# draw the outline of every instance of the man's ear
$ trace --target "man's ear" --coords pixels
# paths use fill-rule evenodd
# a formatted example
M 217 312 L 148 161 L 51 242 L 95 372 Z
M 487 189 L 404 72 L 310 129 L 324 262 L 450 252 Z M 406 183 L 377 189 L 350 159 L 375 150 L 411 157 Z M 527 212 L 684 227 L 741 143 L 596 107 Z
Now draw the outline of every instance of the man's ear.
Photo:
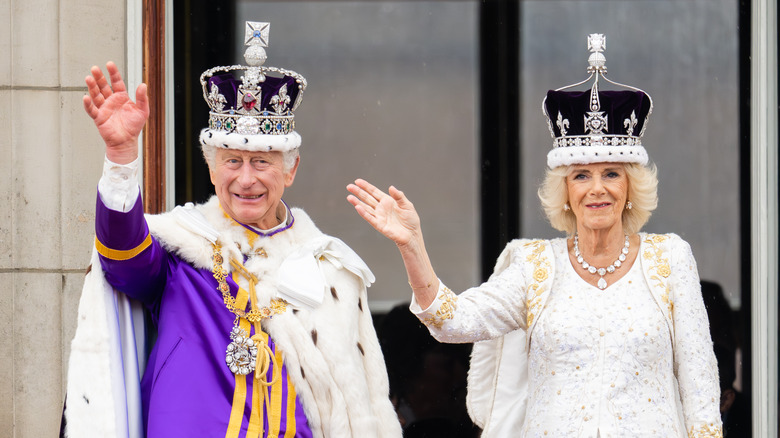
M 300 157 L 299 155 L 296 159 L 294 166 L 287 172 L 285 174 L 285 187 L 289 187 L 293 184 L 297 171 L 298 167 L 300 163 Z

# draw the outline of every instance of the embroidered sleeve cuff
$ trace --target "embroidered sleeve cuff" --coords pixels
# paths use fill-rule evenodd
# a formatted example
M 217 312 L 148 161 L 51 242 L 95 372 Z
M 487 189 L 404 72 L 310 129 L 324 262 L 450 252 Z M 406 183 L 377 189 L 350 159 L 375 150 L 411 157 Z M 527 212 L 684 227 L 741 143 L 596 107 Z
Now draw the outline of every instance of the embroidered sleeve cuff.
M 706 424 L 695 427 L 692 426 L 687 437 L 692 438 L 723 438 L 723 432 L 721 424 L 714 424 Z
M 105 157 L 102 177 L 99 181 L 98 186 L 99 195 L 105 206 L 112 210 L 123 212 L 127 212 L 131 210 L 137 200 L 140 190 L 138 182 L 139 159 L 125 165 L 114 163 Z
M 435 299 L 426 309 L 423 310 L 413 295 L 409 310 L 416 315 L 425 325 L 430 327 L 441 328 L 445 321 L 453 318 L 453 314 L 457 307 L 457 296 L 439 279 L 439 287 Z

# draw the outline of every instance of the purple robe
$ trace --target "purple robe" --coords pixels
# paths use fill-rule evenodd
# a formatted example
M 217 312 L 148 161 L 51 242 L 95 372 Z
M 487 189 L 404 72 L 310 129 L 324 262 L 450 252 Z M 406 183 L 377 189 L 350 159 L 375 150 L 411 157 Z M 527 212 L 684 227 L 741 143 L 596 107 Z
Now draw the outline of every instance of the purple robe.
M 114 260 L 101 256 L 101 264 L 107 280 L 113 287 L 142 302 L 150 312 L 158 330 L 158 337 L 149 357 L 141 383 L 144 423 L 147 437 L 205 436 L 212 437 L 224 436 L 230 419 L 236 378 L 225 364 L 225 352 L 236 316 L 227 309 L 211 271 L 195 268 L 172 253 L 166 251 L 156 239 L 151 238 L 151 242 L 139 253 L 125 260 Z M 96 212 L 96 232 L 99 243 L 112 250 L 125 251 L 140 247 L 150 236 L 139 199 L 128 214 L 106 208 L 98 197 Z M 293 409 L 283 408 L 278 437 L 284 437 L 289 420 L 295 427 L 295 437 L 310 438 L 312 434 L 300 401 L 296 397 Z M 253 379 L 251 374 L 247 378 L 246 398 L 240 436 L 245 436 L 252 407 Z M 282 361 L 282 406 L 287 406 L 290 387 L 286 367 Z M 239 287 L 229 275 L 226 279 L 234 298 Z M 263 408 L 264 437 L 269 435 L 268 412 Z M 269 336 L 269 346 L 276 352 L 276 346 Z M 269 370 L 269 380 L 274 370 Z M 292 413 L 295 418 L 286 418 Z

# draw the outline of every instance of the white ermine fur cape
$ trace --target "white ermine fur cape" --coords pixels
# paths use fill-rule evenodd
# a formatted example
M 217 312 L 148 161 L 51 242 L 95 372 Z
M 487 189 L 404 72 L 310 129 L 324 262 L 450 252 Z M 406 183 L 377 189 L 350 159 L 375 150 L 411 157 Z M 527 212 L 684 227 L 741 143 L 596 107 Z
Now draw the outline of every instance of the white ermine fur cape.
M 261 246 L 267 256 L 250 256 L 244 266 L 260 280 L 255 287 L 259 306 L 264 306 L 278 296 L 278 268 L 289 256 L 310 250 L 321 272 L 322 289 L 322 303 L 311 309 L 290 306 L 286 312 L 263 322 L 263 327 L 283 351 L 285 364 L 303 406 L 314 436 L 318 438 L 367 437 L 402 437 L 401 427 L 388 395 L 388 377 L 368 306 L 366 288 L 373 280 L 373 276 L 354 252 L 337 239 L 324 235 L 302 209 L 290 209 L 296 221 L 291 228 L 273 236 L 256 238 L 254 248 L 250 247 L 245 229 L 226 217 L 215 197 L 205 204 L 178 208 L 170 213 L 147 216 L 150 231 L 164 248 L 197 268 L 212 270 L 212 240 L 216 237 L 221 246 L 226 270 L 231 271 L 229 259 L 243 260 L 242 254 L 251 254 Z M 68 380 L 67 421 L 68 436 L 137 437 L 133 406 L 123 406 L 125 393 L 138 393 L 123 377 L 117 378 L 116 373 L 125 373 L 121 360 L 117 366 L 117 348 L 125 355 L 128 342 L 118 347 L 122 331 L 109 328 L 123 325 L 121 312 L 106 311 L 120 294 L 107 288 L 97 258 L 93 257 L 92 270 L 86 282 L 79 309 L 79 326 L 72 345 Z M 207 221 L 205 228 L 182 219 L 181 209 L 189 210 Z M 104 419 L 99 427 L 95 426 L 95 417 Z M 91 363 L 95 367 L 83 367 L 84 361 Z M 95 330 L 108 335 L 94 336 Z M 84 403 L 91 396 L 98 399 Z

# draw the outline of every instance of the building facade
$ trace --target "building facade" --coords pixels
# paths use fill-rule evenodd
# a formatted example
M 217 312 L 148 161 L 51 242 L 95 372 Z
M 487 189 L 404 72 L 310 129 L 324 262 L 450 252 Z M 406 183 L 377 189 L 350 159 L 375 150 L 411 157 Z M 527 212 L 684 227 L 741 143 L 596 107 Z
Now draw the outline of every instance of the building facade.
M 81 103 L 89 66 L 116 62 L 132 90 L 142 80 L 143 8 L 152 2 L 172 12 L 184 2 L 141 0 L 1 0 L 0 9 L 0 150 L 0 251 L 0 305 L 0 395 L 0 436 L 11 438 L 57 436 L 65 390 L 70 341 L 75 330 L 79 297 L 93 242 L 95 190 L 103 164 L 102 143 Z M 295 186 L 339 185 L 341 180 L 313 165 L 335 156 L 315 147 L 352 141 L 359 146 L 386 138 L 401 149 L 391 154 L 385 146 L 378 148 L 371 159 L 341 158 L 339 163 L 370 172 L 391 169 L 387 176 L 403 180 L 417 205 L 436 205 L 429 220 L 441 225 L 430 229 L 433 256 L 456 286 L 465 286 L 480 279 L 478 237 L 461 238 L 456 247 L 447 236 L 479 236 L 479 151 L 472 146 L 478 142 L 480 120 L 476 110 L 452 112 L 421 122 L 420 118 L 431 112 L 426 104 L 441 108 L 477 108 L 481 96 L 477 83 L 479 44 L 466 45 L 466 56 L 450 51 L 444 40 L 432 50 L 418 49 L 414 38 L 394 40 L 386 35 L 367 49 L 375 51 L 388 41 L 409 48 L 401 57 L 420 55 L 430 63 L 411 58 L 414 77 L 428 74 L 437 78 L 436 84 L 411 90 L 416 93 L 432 92 L 439 84 L 461 92 L 454 101 L 420 100 L 413 124 L 404 125 L 417 137 L 424 136 L 424 146 L 403 144 L 393 135 L 399 124 L 379 125 L 395 102 L 404 105 L 390 74 L 384 86 L 369 82 L 357 89 L 386 94 L 362 108 L 358 98 L 342 116 L 378 130 L 342 138 L 339 131 L 309 128 L 304 132 L 303 171 Z M 778 223 L 777 208 L 777 6 L 774 0 L 733 1 L 735 10 L 750 12 L 750 35 L 738 37 L 752 55 L 749 62 L 750 120 L 740 124 L 741 134 L 749 132 L 750 161 L 735 169 L 751 181 L 733 208 L 748 208 L 749 223 L 742 223 L 741 240 L 748 240 L 749 265 L 740 269 L 750 306 L 742 323 L 751 327 L 750 369 L 755 436 L 777 436 L 777 264 Z M 353 226 L 334 211 L 347 211 L 341 191 L 329 194 L 335 201 L 292 194 L 327 224 L 326 231 L 346 238 L 390 286 L 388 292 L 375 288 L 372 308 L 382 313 L 408 297 L 402 272 L 395 252 L 365 226 L 359 235 L 349 237 Z M 432 160 L 447 154 L 467 160 L 451 163 L 452 174 L 442 174 L 430 192 L 411 193 L 419 185 L 408 154 Z M 478 37 L 479 2 L 431 2 L 406 7 L 438 9 L 431 4 L 445 4 L 440 14 L 469 23 L 457 44 L 462 50 L 465 39 Z M 322 83 L 323 71 L 302 104 L 300 127 L 312 127 L 321 113 L 305 113 L 306 106 L 328 101 L 339 85 L 345 88 L 341 103 L 352 96 L 345 87 L 357 83 Z M 371 17 L 377 11 L 391 15 L 393 2 L 342 2 Z M 438 196 L 446 188 L 468 196 L 469 215 L 449 221 L 461 204 Z M 290 61 L 274 50 L 286 35 L 272 24 L 269 63 Z M 301 14 L 327 7 L 327 1 L 293 2 Z M 436 30 L 441 21 L 425 20 L 427 9 L 413 9 L 418 25 Z M 538 237 L 533 219 L 525 212 L 520 232 Z M 518 2 L 528 11 L 539 14 L 550 2 Z M 344 59 L 317 59 L 317 65 L 337 69 Z M 524 44 L 521 59 L 533 59 L 535 44 Z M 608 1 L 582 0 L 577 7 L 603 7 Z M 449 117 L 463 122 L 464 132 L 455 135 Z M 537 108 L 536 96 L 524 95 L 522 105 Z M 175 195 L 170 178 L 165 196 L 169 207 Z M 175 153 L 170 149 L 162 152 L 172 169 Z M 459 76 L 453 73 L 452 58 L 465 69 Z M 167 16 L 159 21 L 166 24 L 169 38 L 173 17 Z M 252 7 L 251 1 L 238 1 L 240 12 Z M 518 167 L 525 176 L 533 172 L 527 164 Z M 532 76 L 531 66 L 524 65 L 522 74 Z M 577 71 L 564 76 L 576 78 L 585 73 Z M 702 259 L 713 255 L 703 246 Z M 432 36 L 422 33 L 418 37 L 431 41 Z M 312 56 L 322 47 L 312 44 Z M 330 20 L 345 19 L 334 12 Z M 321 40 L 339 44 L 336 37 Z M 536 199 L 523 199 L 531 205 L 537 205 Z M 384 265 L 385 253 L 393 260 Z M 610 40 L 610 49 L 620 43 Z M 684 2 L 695 6 L 705 2 Z M 670 203 L 670 195 L 660 201 Z

